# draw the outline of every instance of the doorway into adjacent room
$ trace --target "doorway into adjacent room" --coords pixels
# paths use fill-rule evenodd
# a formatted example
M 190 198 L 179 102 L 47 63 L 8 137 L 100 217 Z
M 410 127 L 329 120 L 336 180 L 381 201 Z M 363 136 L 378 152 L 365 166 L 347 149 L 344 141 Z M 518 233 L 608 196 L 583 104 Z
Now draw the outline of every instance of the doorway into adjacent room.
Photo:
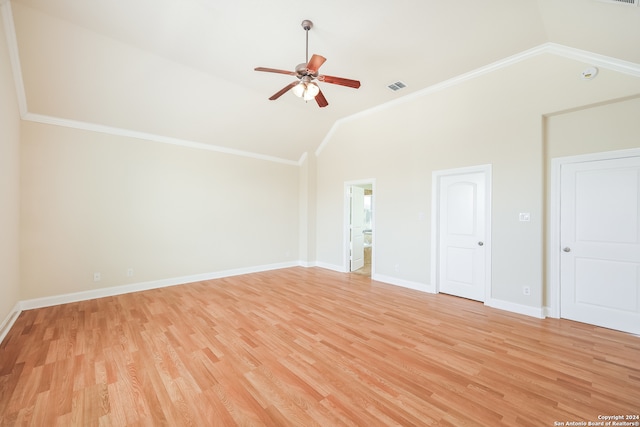
M 371 277 L 374 267 L 374 180 L 369 180 L 346 182 L 345 185 L 345 271 Z

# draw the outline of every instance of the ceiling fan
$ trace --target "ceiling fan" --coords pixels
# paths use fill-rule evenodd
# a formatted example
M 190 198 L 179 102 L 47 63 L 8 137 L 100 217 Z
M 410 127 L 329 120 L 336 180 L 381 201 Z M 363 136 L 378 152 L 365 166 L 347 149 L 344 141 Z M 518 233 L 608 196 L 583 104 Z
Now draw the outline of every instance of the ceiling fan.
M 307 101 L 315 99 L 319 107 L 326 107 L 328 103 L 315 80 L 322 82 L 350 87 L 356 89 L 360 87 L 360 81 L 319 74 L 319 68 L 327 59 L 314 53 L 309 61 L 308 54 L 308 33 L 314 24 L 309 20 L 303 20 L 302 26 L 306 33 L 306 62 L 296 66 L 295 71 L 290 71 L 261 67 L 256 67 L 255 71 L 267 72 L 285 74 L 295 76 L 298 80 L 291 83 L 270 97 L 269 100 L 276 100 L 285 93 L 290 90 L 297 96 L 302 98 Z

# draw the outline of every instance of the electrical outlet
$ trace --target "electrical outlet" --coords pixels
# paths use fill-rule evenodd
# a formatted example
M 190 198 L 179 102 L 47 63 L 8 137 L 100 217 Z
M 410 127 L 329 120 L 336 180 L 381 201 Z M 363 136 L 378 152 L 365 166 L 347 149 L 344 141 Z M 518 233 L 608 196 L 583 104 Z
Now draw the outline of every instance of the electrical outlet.
M 399 264 L 395 264 L 394 269 L 397 274 L 400 270 L 400 266 Z
M 101 273 L 97 272 L 94 272 L 94 281 L 97 282 L 101 280 Z
M 134 271 L 133 268 L 128 268 L 126 273 L 127 277 L 132 277 L 134 275 Z
M 523 294 L 526 296 L 530 296 L 531 294 L 531 292 L 530 287 L 526 286 L 525 286 L 521 289 L 523 290 Z

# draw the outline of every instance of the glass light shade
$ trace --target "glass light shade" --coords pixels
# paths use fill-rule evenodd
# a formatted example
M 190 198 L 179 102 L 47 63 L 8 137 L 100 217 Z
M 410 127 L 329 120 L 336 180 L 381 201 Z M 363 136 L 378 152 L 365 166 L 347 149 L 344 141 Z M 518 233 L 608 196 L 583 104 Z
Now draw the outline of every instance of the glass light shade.
M 312 100 L 316 97 L 320 90 L 318 86 L 314 83 L 307 80 L 307 81 L 304 80 L 292 88 L 292 92 L 297 96 L 302 98 L 307 101 Z
M 301 81 L 300 83 L 292 88 L 292 92 L 295 93 L 293 94 L 299 97 L 303 97 L 306 87 L 306 83 Z
M 303 98 L 307 101 L 315 99 L 315 98 L 318 94 L 320 90 L 318 86 L 315 83 L 311 82 L 306 85 L 306 90 L 304 91 Z

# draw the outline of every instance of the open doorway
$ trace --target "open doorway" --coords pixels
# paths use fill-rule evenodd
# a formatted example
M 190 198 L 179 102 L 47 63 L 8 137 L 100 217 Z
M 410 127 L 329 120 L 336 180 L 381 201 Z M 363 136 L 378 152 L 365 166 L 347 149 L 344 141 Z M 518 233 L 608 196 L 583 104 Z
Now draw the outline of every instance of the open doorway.
M 373 271 L 374 255 L 374 180 L 350 182 L 345 183 L 345 270 L 360 275 L 371 277 Z

